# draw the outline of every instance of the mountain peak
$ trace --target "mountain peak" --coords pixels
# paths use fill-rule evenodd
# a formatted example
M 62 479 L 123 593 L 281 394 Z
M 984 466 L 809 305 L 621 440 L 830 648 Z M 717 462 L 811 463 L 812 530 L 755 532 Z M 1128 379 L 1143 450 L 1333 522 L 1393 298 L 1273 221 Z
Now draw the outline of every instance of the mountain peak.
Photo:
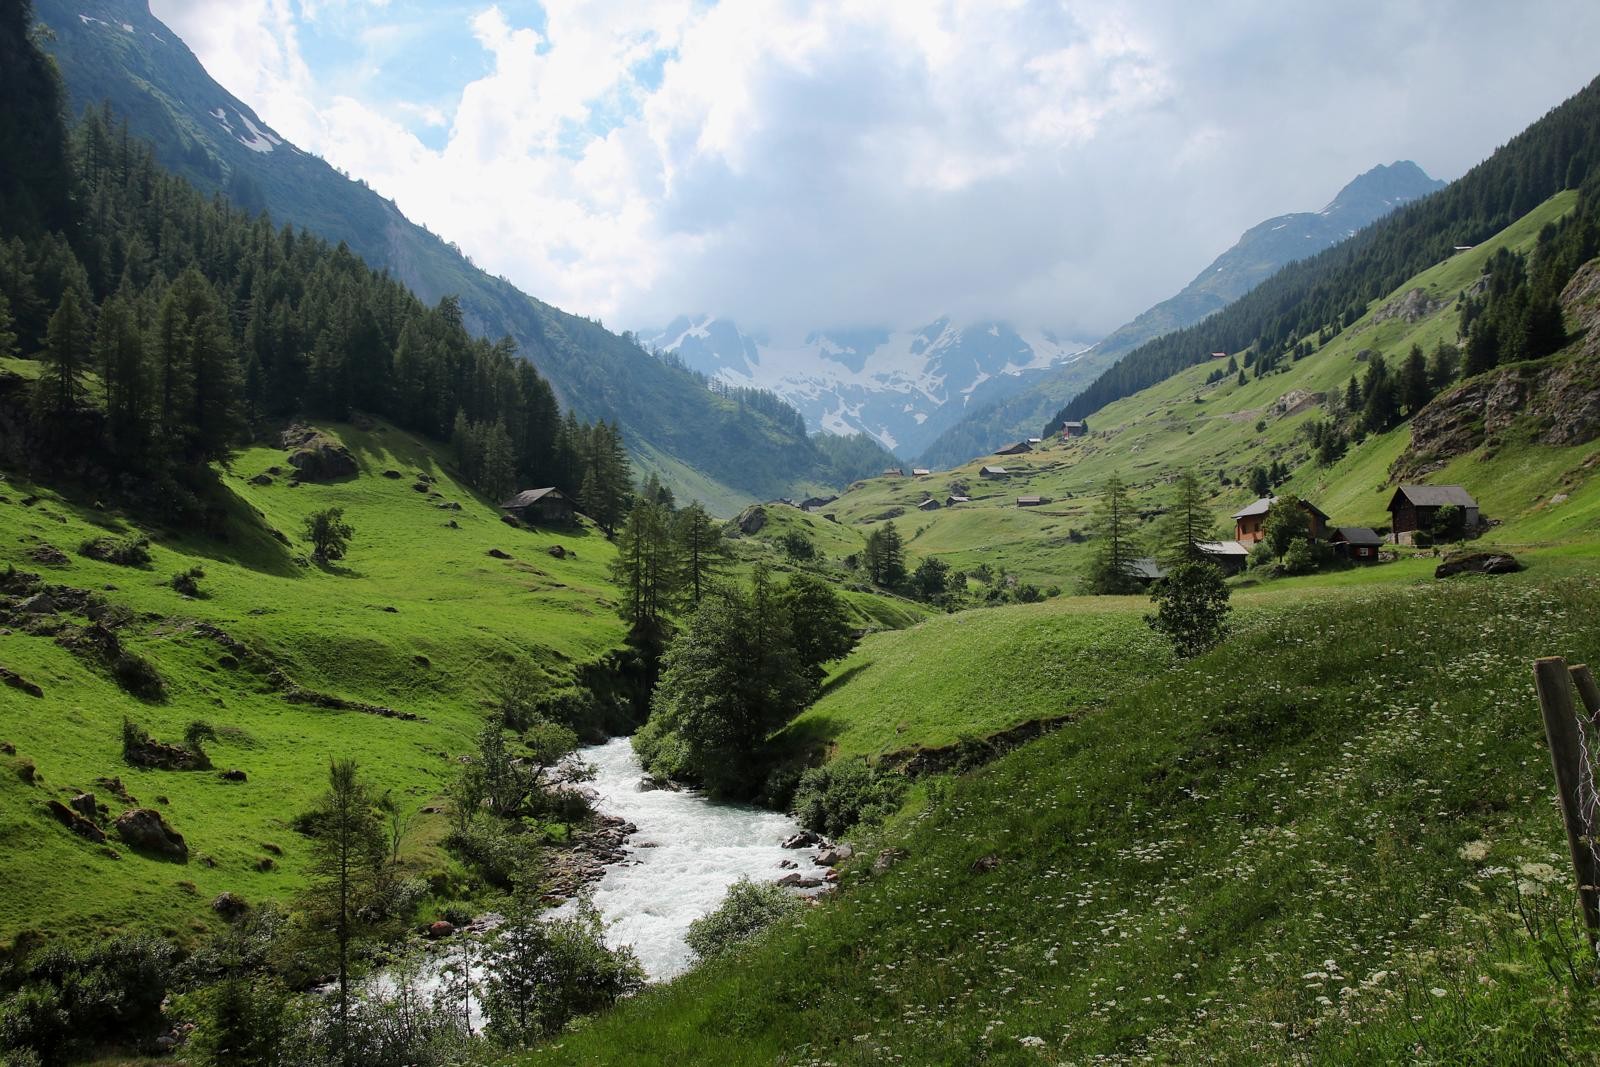
M 1403 203 L 1418 199 L 1444 187 L 1446 183 L 1430 177 L 1412 160 L 1399 160 L 1391 164 L 1379 164 L 1349 182 L 1319 214 L 1326 216 L 1338 214 L 1355 214 L 1370 220 Z

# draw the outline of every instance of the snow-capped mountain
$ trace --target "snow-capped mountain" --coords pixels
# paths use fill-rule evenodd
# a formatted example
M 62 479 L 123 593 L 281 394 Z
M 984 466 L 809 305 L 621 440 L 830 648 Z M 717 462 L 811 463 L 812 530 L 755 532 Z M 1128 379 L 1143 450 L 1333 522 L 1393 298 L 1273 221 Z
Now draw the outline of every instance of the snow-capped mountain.
M 775 393 L 800 410 L 811 429 L 842 433 L 866 432 L 903 457 L 912 457 L 971 406 L 992 402 L 1015 392 L 1044 371 L 1072 362 L 1087 346 L 1043 331 L 1018 331 L 1002 323 L 985 322 L 961 326 L 944 317 L 918 329 L 817 331 L 796 342 L 743 333 L 734 321 L 706 316 L 684 317 L 652 336 L 641 337 L 648 347 L 675 354 L 689 367 L 737 386 L 758 387 Z

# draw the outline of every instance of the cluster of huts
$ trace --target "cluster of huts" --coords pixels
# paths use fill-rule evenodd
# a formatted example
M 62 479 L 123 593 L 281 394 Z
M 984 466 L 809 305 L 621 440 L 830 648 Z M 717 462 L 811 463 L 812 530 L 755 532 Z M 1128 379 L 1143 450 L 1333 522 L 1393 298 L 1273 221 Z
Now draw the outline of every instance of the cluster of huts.
M 1475 530 L 1482 524 L 1478 502 L 1460 485 L 1403 485 L 1397 488 L 1387 506 L 1392 518 L 1390 536 L 1395 544 L 1410 544 L 1418 531 L 1432 531 L 1440 509 L 1450 505 L 1461 510 L 1464 529 Z M 1261 497 L 1232 515 L 1235 524 L 1234 539 L 1200 543 L 1197 547 L 1228 574 L 1236 574 L 1245 567 L 1253 547 L 1265 538 L 1266 516 L 1278 497 Z M 1301 499 L 1300 504 L 1307 514 L 1309 538 L 1329 544 L 1338 556 L 1360 563 L 1378 562 L 1385 537 L 1369 527 L 1332 525 L 1329 517 L 1312 502 Z M 1136 560 L 1133 569 L 1134 577 L 1147 582 L 1164 577 L 1164 571 L 1154 559 Z

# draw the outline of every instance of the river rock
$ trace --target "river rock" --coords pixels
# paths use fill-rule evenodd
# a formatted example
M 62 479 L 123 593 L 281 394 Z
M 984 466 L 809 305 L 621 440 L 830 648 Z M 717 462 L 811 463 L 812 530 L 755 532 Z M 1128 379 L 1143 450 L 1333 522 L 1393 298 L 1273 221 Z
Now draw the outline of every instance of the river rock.
M 155 854 L 179 861 L 186 861 L 188 857 L 188 848 L 181 834 L 169 826 L 159 812 L 148 808 L 133 808 L 119 815 L 114 825 L 117 832 L 129 846 L 137 850 Z
M 816 858 L 815 863 L 820 866 L 831 867 L 852 857 L 854 853 L 852 847 L 847 844 L 840 844 L 824 851 Z
M 785 849 L 797 849 L 828 844 L 825 839 L 813 831 L 809 830 L 802 830 L 785 839 L 780 846 Z
M 426 932 L 426 936 L 431 939 L 440 939 L 452 936 L 457 931 L 453 923 L 441 919 L 429 925 Z
M 781 869 L 790 870 L 798 867 L 797 861 L 790 859 L 784 859 L 779 861 L 777 866 Z
M 776 885 L 802 889 L 811 888 L 817 888 L 823 885 L 823 878 L 803 874 L 797 871 L 793 871 L 777 880 Z

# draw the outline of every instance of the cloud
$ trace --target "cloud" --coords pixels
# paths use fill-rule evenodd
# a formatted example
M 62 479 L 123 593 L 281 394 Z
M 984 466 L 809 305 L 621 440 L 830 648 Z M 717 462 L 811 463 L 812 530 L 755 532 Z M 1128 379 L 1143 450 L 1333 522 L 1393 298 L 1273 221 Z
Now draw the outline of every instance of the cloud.
M 1277 212 L 1320 208 L 1347 179 L 1377 163 L 1412 157 L 1437 176 L 1454 177 L 1594 74 L 1578 42 L 1600 34 L 1600 10 L 1587 3 L 1280 5 L 1240 0 L 1213 5 L 1005 0 L 656 2 L 552 0 L 540 7 L 357 0 L 244 0 L 222 7 L 197 0 L 155 0 L 153 5 L 222 81 L 285 135 L 396 199 L 403 210 L 533 294 L 620 327 L 656 325 L 683 311 L 716 311 L 781 335 L 819 327 L 919 323 L 939 314 L 1005 318 L 1085 338 L 1108 330 L 1179 287 L 1246 227 Z M 1519 40 L 1519 63 L 1503 62 L 1505 40 Z

